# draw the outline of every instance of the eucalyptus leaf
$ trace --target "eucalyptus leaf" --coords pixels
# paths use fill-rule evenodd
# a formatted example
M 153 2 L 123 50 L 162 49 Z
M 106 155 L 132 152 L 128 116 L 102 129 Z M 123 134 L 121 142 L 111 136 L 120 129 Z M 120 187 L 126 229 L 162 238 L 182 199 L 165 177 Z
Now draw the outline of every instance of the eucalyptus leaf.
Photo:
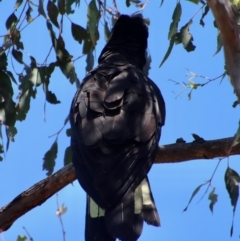
M 55 165 L 55 161 L 57 157 L 58 149 L 58 144 L 57 139 L 56 139 L 50 148 L 45 154 L 43 160 L 44 161 L 43 164 L 43 170 L 46 170 L 47 172 L 47 176 L 51 175 L 53 173 Z

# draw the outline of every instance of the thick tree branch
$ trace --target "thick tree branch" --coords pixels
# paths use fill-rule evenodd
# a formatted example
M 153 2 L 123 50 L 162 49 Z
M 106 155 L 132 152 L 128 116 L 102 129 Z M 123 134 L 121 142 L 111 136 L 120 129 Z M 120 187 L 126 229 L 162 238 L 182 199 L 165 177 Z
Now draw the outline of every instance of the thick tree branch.
M 72 182 L 76 179 L 75 172 L 72 164 L 71 164 L 56 172 L 56 173 L 32 186 L 27 190 L 22 193 L 15 198 L 7 205 L 0 209 L 0 231 L 5 231 L 20 217 L 35 207 L 40 205 L 57 192 Z M 179 143 L 162 146 L 159 147 L 157 156 L 154 163 L 176 163 L 193 160 L 200 159 L 209 159 L 226 156 L 233 142 L 233 138 L 226 138 L 222 139 L 209 141 L 186 143 Z M 230 155 L 240 154 L 240 144 L 237 144 L 231 151 Z
M 155 158 L 155 163 L 176 163 L 194 160 L 199 159 L 210 159 L 222 157 L 225 157 L 229 151 L 233 142 L 234 138 L 230 137 L 231 138 L 226 138 L 208 141 L 198 142 L 197 141 L 189 143 L 181 143 L 171 144 L 159 147 L 156 159 Z M 240 154 L 240 144 L 234 146 L 231 151 L 230 155 Z
M 227 72 L 230 77 L 232 85 L 234 86 L 235 92 L 238 97 L 238 100 L 240 104 L 240 48 L 239 33 L 239 29 L 237 21 L 237 17 L 240 15 L 237 9 L 236 10 L 231 6 L 230 1 L 226 0 L 208 0 L 207 2 L 213 13 L 217 23 L 217 25 L 220 30 L 222 40 L 224 48 Z

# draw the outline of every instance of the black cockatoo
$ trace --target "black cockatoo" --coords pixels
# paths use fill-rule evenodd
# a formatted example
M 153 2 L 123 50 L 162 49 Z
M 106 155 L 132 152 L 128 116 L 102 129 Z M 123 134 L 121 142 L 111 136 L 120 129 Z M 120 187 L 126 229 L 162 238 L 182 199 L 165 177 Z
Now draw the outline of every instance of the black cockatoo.
M 147 49 L 148 29 L 141 14 L 129 15 L 121 15 L 112 30 L 111 35 L 98 60 L 98 66 L 85 77 L 76 93 L 71 106 L 70 115 L 70 121 L 72 130 L 71 145 L 73 156 L 73 164 L 80 184 L 87 194 L 87 202 L 85 236 L 85 241 L 113 241 L 117 239 L 128 241 L 135 241 L 140 237 L 143 226 L 143 221 L 151 225 L 160 226 L 160 220 L 151 191 L 147 175 L 155 159 L 161 132 L 161 128 L 164 124 L 165 118 L 165 103 L 160 91 L 153 81 L 143 74 L 143 68 L 146 62 L 145 54 Z

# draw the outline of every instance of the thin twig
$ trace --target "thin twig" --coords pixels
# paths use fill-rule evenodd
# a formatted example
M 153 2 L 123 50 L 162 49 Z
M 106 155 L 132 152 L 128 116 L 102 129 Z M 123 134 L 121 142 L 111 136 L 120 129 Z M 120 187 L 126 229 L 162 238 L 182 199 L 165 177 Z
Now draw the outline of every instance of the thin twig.
M 66 241 L 66 233 L 64 229 L 63 220 L 62 222 L 61 214 L 59 215 L 58 216 L 60 223 L 62 231 L 63 237 L 63 241 Z M 58 211 L 60 207 L 59 206 L 58 197 L 58 193 L 56 193 L 56 201 L 57 205 L 57 209 Z
M 146 7 L 150 1 L 151 0 L 146 1 L 145 3 L 141 4 L 140 12 L 141 11 L 143 11 Z
M 31 22 L 27 23 L 20 31 L 21 32 L 29 25 L 34 21 L 41 15 L 39 13 L 37 16 L 33 18 Z
M 19 17 L 18 24 L 19 22 L 19 21 L 21 18 L 25 9 L 28 2 L 29 1 L 26 1 L 22 10 Z M 20 27 L 22 23 L 21 22 L 18 28 L 20 28 Z M 25 17 L 23 20 L 24 22 Z M 13 29 L 13 31 L 14 31 L 14 30 Z
M 208 191 L 212 183 L 212 180 L 217 170 L 220 163 L 223 158 L 219 158 L 219 160 L 213 172 L 211 178 L 205 183 L 207 184 L 208 182 L 208 185 L 204 193 L 198 202 L 199 203 L 201 201 Z
M 190 20 L 190 21 L 194 19 L 193 18 L 197 15 L 199 11 L 203 9 L 205 7 L 206 3 L 202 5 L 194 14 Z
M 39 7 L 39 5 L 29 0 L 28 0 L 29 4 L 31 4 L 36 7 Z
M 30 235 L 28 231 L 24 226 L 23 228 L 25 231 L 30 241 L 33 241 L 33 239 L 31 235 Z
M 113 0 L 113 3 L 114 9 L 116 13 L 117 17 L 121 16 L 120 15 L 120 11 L 119 13 L 117 5 L 116 0 Z
M 59 135 L 66 125 L 68 123 L 69 119 L 69 115 L 68 115 L 65 120 L 64 123 L 64 124 L 58 132 L 54 134 L 49 136 L 48 138 L 50 138 L 54 136 L 57 136 L 57 139 Z
M 41 66 L 44 66 L 46 64 L 47 60 L 50 55 L 51 52 L 53 48 L 53 44 L 50 48 L 50 49 L 44 61 Z
M 81 55 L 75 59 L 71 61 L 74 62 L 81 58 L 85 56 L 87 54 L 83 54 Z
M 181 83 L 171 79 L 167 80 L 176 84 L 174 85 L 179 85 L 183 87 L 184 88 L 180 93 L 176 94 L 176 99 L 187 89 L 191 89 L 188 95 L 191 95 L 192 91 L 198 88 L 199 87 L 203 87 L 211 82 L 212 82 L 220 78 L 222 78 L 221 81 L 226 75 L 226 71 L 220 75 L 212 79 L 201 75 L 196 74 L 192 72 L 188 69 L 187 69 L 189 72 L 190 73 L 186 75 L 191 78 L 188 79 L 188 83 L 183 82 Z M 201 78 L 207 80 L 206 82 L 202 83 L 198 83 L 191 81 L 195 78 Z

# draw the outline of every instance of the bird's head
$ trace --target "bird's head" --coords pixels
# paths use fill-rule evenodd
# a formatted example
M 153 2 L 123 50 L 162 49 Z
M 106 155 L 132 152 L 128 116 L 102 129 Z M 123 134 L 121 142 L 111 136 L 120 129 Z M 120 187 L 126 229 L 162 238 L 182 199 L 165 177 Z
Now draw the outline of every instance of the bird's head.
M 132 15 L 120 15 L 119 19 L 116 22 L 111 32 L 111 35 L 106 45 L 103 49 L 99 57 L 99 62 L 101 62 L 103 58 L 110 53 L 114 53 L 117 52 L 124 55 L 130 62 L 134 62 L 138 67 L 142 69 L 146 62 L 145 54 L 147 47 L 148 32 L 148 28 L 145 24 L 142 14 L 134 14 Z

